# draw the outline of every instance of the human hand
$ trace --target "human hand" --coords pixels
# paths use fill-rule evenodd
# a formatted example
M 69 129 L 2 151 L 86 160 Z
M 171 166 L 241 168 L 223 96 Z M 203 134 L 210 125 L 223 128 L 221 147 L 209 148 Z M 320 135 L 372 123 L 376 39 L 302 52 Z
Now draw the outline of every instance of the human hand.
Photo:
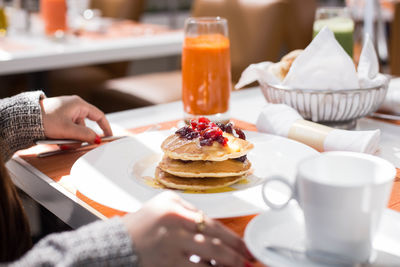
M 78 96 L 61 96 L 59 97 L 45 98 L 40 101 L 42 109 L 42 116 L 44 129 L 46 137 L 57 139 L 74 139 L 91 143 L 95 143 L 99 138 L 94 131 L 85 125 L 85 118 L 98 122 L 97 123 L 103 131 L 105 136 L 111 136 L 112 132 L 111 128 L 103 112 L 94 106 L 85 101 Z
M 157 196 L 148 202 L 137 212 L 124 216 L 123 220 L 133 241 L 135 249 L 138 253 L 141 266 L 145 267 L 156 266 L 229 266 L 238 266 L 243 267 L 252 266 L 249 261 L 253 259 L 247 250 L 243 241 L 234 233 L 218 222 L 205 217 L 203 226 L 199 228 L 199 221 L 203 218 L 202 213 L 189 203 L 183 200 L 177 195 L 171 192 L 166 192 Z M 200 262 L 196 263 L 189 260 L 192 255 L 196 255 L 200 257 Z

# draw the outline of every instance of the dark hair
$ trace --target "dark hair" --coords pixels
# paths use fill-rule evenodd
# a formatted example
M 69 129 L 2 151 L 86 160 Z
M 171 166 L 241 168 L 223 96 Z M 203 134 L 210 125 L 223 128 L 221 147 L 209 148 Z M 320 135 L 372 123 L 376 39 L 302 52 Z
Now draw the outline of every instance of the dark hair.
M 30 230 L 27 218 L 24 211 L 22 204 L 17 192 L 16 188 L 11 180 L 7 171 L 2 157 L 0 155 L 0 262 L 9 262 L 17 259 L 30 249 L 32 245 L 30 235 Z M 0 141 L 0 149 L 3 147 Z

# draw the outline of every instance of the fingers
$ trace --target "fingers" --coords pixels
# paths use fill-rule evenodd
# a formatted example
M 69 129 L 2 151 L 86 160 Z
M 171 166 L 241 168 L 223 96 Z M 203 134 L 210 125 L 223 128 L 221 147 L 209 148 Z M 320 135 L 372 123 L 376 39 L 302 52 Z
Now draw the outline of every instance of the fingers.
M 183 207 L 188 210 L 194 212 L 198 213 L 199 211 L 199 209 L 194 206 L 194 205 L 187 201 L 183 199 L 177 195 L 177 196 L 174 200 L 175 202 Z
M 87 102 L 88 111 L 87 118 L 96 122 L 103 131 L 105 136 L 112 136 L 113 134 L 111 128 L 111 127 L 103 112 L 94 106 L 88 103 Z
M 81 147 L 82 143 L 78 143 L 76 144 L 66 144 L 58 145 L 61 150 L 69 150 L 76 149 L 80 147 Z M 85 119 L 78 119 L 75 123 L 82 126 L 86 126 L 86 124 L 84 120 Z
M 73 123 L 74 122 L 68 122 L 69 126 L 65 127 L 65 135 L 69 138 L 89 142 L 87 143 L 92 143 L 96 140 L 97 134 L 91 129 L 85 126 Z
M 86 126 L 85 119 L 83 118 L 79 118 L 74 122 L 79 125 Z
M 247 259 L 250 260 L 254 260 L 252 255 L 248 252 L 247 248 L 243 240 L 235 233 L 221 223 L 217 221 L 213 220 L 209 218 L 205 218 L 206 222 L 206 225 L 204 229 L 204 234 L 215 237 L 221 239 L 221 241 L 229 246 L 233 249 L 237 251 Z
M 253 260 L 253 258 L 248 251 L 245 244 L 241 238 L 236 234 L 224 226 L 219 222 L 204 216 L 205 224 L 203 228 L 201 233 L 209 237 L 213 237 L 218 239 L 225 244 L 235 251 L 239 253 L 244 257 L 249 260 Z M 190 232 L 194 233 L 198 232 L 198 225 L 199 217 L 201 214 L 197 212 L 193 212 L 189 215 L 187 213 L 182 213 L 186 219 L 180 220 L 181 225 Z M 191 215 L 191 219 L 187 217 Z
M 90 104 L 86 102 L 81 98 L 77 96 L 59 96 L 61 97 L 45 98 L 41 102 L 43 126 L 47 137 L 52 138 L 62 138 L 77 139 L 93 143 L 96 136 L 94 132 L 88 129 L 78 128 L 73 128 L 74 124 L 77 124 L 81 126 L 85 126 L 85 118 L 95 121 L 103 131 L 105 136 L 112 136 L 112 131 L 110 125 L 102 111 Z M 84 136 L 85 132 L 89 135 Z M 80 130 L 77 132 L 73 131 Z
M 217 240 L 226 247 L 241 257 L 248 260 L 253 260 L 253 258 L 248 251 L 242 239 L 236 234 L 224 226 L 219 222 L 211 219 L 205 216 L 196 208 L 191 204 L 182 199 L 176 194 L 169 193 L 162 195 L 167 199 L 163 199 L 164 203 L 166 203 L 170 200 L 168 204 L 169 209 L 169 213 L 166 217 L 167 223 L 175 227 L 179 225 L 189 233 L 194 234 L 200 230 L 202 231 L 201 234 L 205 236 L 207 240 L 213 239 Z M 199 227 L 199 223 L 204 219 L 205 226 Z
M 210 237 L 202 234 L 197 234 L 192 237 L 192 239 L 188 238 L 183 245 L 187 254 L 195 254 L 199 256 L 203 262 L 210 262 L 215 260 L 218 266 L 245 266 L 246 259 L 240 254 L 235 251 L 230 247 L 225 244 L 219 239 L 214 237 Z
M 193 212 L 199 212 L 199 210 L 192 204 L 188 202 L 183 199 L 177 194 L 170 190 L 162 192 L 154 198 L 159 199 L 161 199 L 156 201 L 161 201 L 164 203 L 169 202 L 171 203 L 167 205 L 171 208 L 171 204 L 175 204 L 172 206 L 181 210 L 181 208 L 187 209 L 187 210 L 192 212 L 190 217 L 191 219 Z
M 253 260 L 253 258 L 248 251 L 245 244 L 241 238 L 236 234 L 232 231 L 224 226 L 219 222 L 211 219 L 201 214 L 199 210 L 192 205 L 175 194 L 172 194 L 168 197 L 178 204 L 174 209 L 178 216 L 181 216 L 181 218 L 178 222 L 189 231 L 194 233 L 198 231 L 198 226 L 196 222 L 198 222 L 203 219 L 205 220 L 205 226 L 203 230 L 202 234 L 220 239 L 221 241 L 232 249 L 240 253 L 244 257 L 249 260 Z
M 194 267 L 210 267 L 210 265 L 206 262 L 197 262 L 199 263 L 192 262 L 188 259 L 186 258 L 182 258 L 182 260 L 181 260 L 179 265 L 176 266 Z

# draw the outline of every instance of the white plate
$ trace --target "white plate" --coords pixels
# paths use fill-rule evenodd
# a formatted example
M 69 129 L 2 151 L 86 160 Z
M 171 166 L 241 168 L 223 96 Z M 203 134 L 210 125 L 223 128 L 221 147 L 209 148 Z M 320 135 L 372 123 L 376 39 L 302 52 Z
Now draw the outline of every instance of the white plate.
M 156 132 L 149 132 L 126 138 L 101 146 L 89 152 L 76 161 L 71 170 L 75 187 L 87 197 L 103 205 L 122 211 L 133 212 L 140 208 L 143 203 L 164 190 L 155 188 L 148 185 L 146 180 L 154 176 L 154 171 L 162 155 L 160 147 L 162 141 L 173 131 L 160 131 Z M 191 194 L 180 192 L 181 196 L 203 210 L 209 216 L 213 218 L 219 218 L 249 215 L 257 213 L 265 209 L 265 205 L 262 199 L 260 185 L 264 177 L 276 174 L 283 175 L 294 180 L 297 162 L 318 152 L 304 144 L 288 139 L 276 136 L 252 132 L 246 132 L 248 140 L 254 144 L 254 149 L 248 154 L 254 173 L 248 177 L 249 183 L 234 186 L 237 190 L 223 193 Z M 277 202 L 286 197 L 281 188 L 275 187 L 269 194 Z
M 280 211 L 268 210 L 254 218 L 246 227 L 244 239 L 247 246 L 251 253 L 262 263 L 272 267 L 289 266 L 315 267 L 326 266 L 342 266 L 344 264 L 334 265 L 329 258 L 331 264 L 313 261 L 300 252 L 305 250 L 305 234 L 303 214 L 301 210 L 296 203 L 292 203 L 284 209 Z M 380 226 L 373 244 L 374 250 L 371 256 L 371 263 L 361 266 L 400 266 L 400 213 L 386 209 L 383 214 Z M 277 252 L 266 249 L 267 246 L 279 247 L 283 248 Z

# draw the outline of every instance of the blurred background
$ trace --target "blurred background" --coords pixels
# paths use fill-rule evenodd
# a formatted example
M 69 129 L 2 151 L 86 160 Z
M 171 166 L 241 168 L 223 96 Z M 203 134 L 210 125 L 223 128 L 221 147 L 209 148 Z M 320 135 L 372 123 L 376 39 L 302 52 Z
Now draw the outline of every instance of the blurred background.
M 292 50 L 306 47 L 311 40 L 315 13 L 317 8 L 324 6 L 349 7 L 355 22 L 354 37 L 359 44 L 355 56 L 360 49 L 362 32 L 364 6 L 367 1 L 379 2 L 382 7 L 384 24 L 383 43 L 388 47 L 391 37 L 391 31 L 396 32 L 392 27 L 396 0 L 265 0 L 261 1 L 247 0 L 66 0 L 69 16 L 68 21 L 70 29 L 80 24 L 70 18 L 79 5 L 87 6 L 78 13 L 86 19 L 94 21 L 99 18 L 112 18 L 116 20 L 129 20 L 147 24 L 163 25 L 171 29 L 182 29 L 186 18 L 190 16 L 222 16 L 228 19 L 231 48 L 232 74 L 233 82 L 237 82 L 241 73 L 249 64 L 264 61 L 278 61 L 283 55 Z M 180 55 L 156 57 L 131 61 L 118 62 L 62 69 L 50 69 L 44 72 L 0 76 L 0 82 L 3 88 L 0 92 L 0 97 L 6 97 L 26 90 L 45 89 L 48 95 L 78 94 L 88 101 L 98 106 L 106 112 L 112 112 L 172 101 L 180 99 Z M 9 31 L 29 28 L 29 32 L 38 32 L 36 20 L 32 20 L 32 15 L 40 11 L 40 0 L 3 0 L 0 5 L 5 10 Z M 138 92 L 143 85 L 147 85 L 160 95 L 157 99 L 142 98 L 143 92 Z M 397 70 L 389 68 L 390 61 L 387 55 L 381 58 L 382 69 L 386 72 L 395 74 Z M 168 97 L 161 93 L 160 84 L 174 91 Z M 74 28 L 73 33 L 77 34 L 81 31 Z M 398 58 L 397 51 L 394 56 Z M 153 84 L 158 79 L 159 83 Z

